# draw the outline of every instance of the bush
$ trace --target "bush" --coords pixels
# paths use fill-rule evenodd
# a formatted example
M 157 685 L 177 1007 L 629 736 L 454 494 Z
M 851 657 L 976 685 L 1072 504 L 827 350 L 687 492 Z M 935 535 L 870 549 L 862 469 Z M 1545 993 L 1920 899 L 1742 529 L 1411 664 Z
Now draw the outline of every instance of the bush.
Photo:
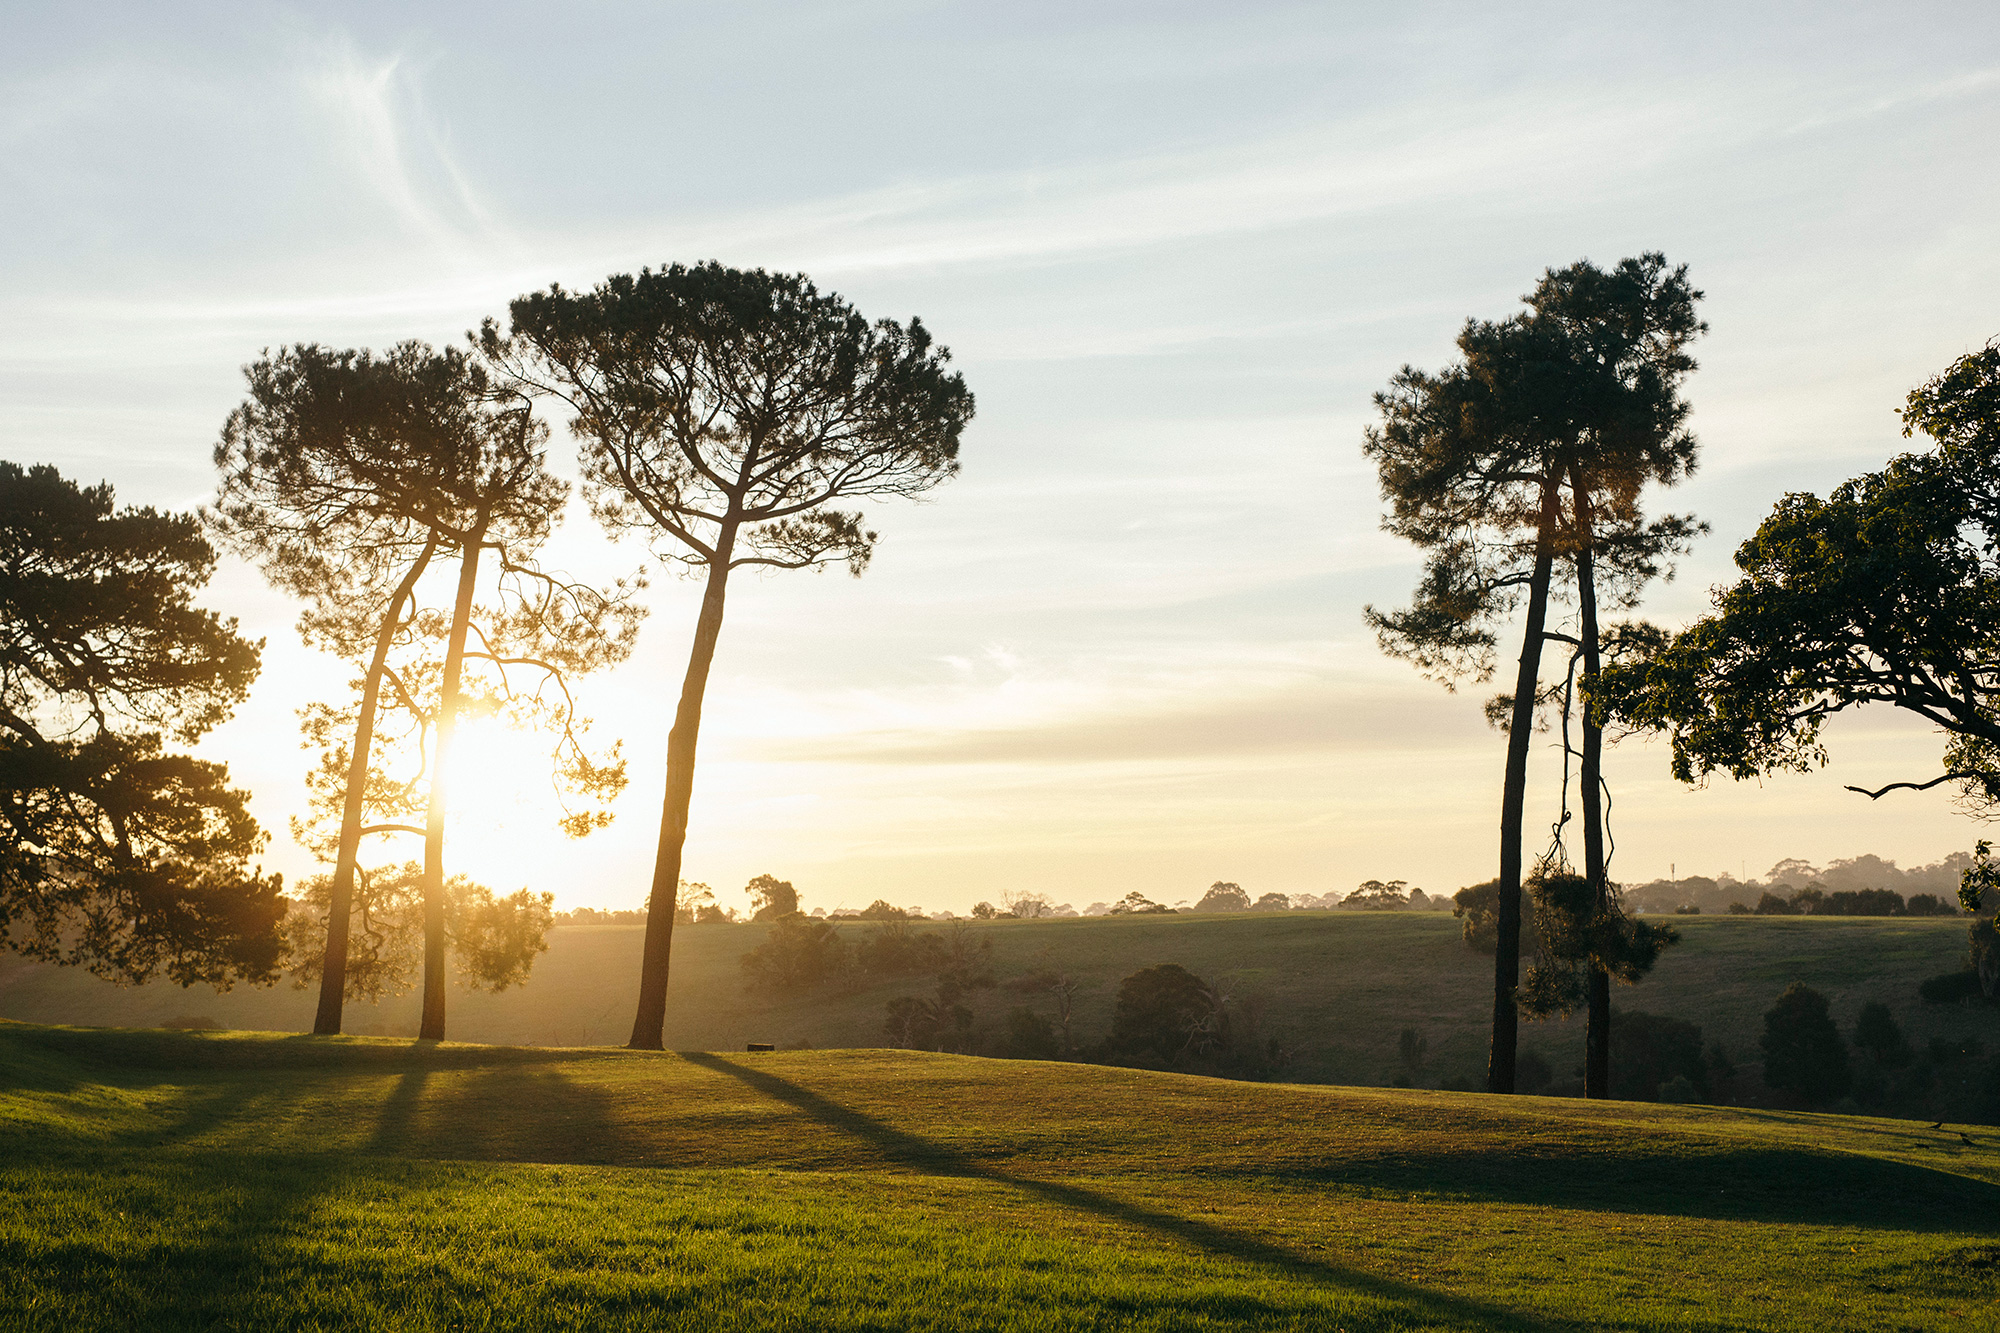
M 1785 990 L 1764 1017 L 1764 1033 L 1760 1042 L 1765 1055 L 1764 1080 L 1769 1087 L 1795 1095 L 1809 1104 L 1825 1103 L 1846 1093 L 1852 1084 L 1846 1048 L 1831 1017 L 1826 996 L 1796 981 Z
M 1791 900 L 1766 890 L 1760 897 L 1752 911 L 1758 915 L 1796 915 L 1797 910 Z
M 1054 1060 L 1060 1056 L 1060 1044 L 1055 1028 L 1049 1018 L 1027 1007 L 1018 1007 L 1010 1012 L 1007 1019 L 1006 1055 L 1013 1058 L 1047 1060 Z
M 1883 1068 L 1894 1069 L 1908 1064 L 1912 1054 L 1904 1035 L 1894 1020 L 1887 1006 L 1879 1002 L 1871 1002 L 1863 1007 L 1856 1024 L 1853 1043 L 1857 1048 L 1869 1053 Z
M 1969 967 L 1959 971 L 1936 976 L 1919 983 L 1919 998 L 1926 1004 L 1960 1004 L 1970 1000 L 1984 998 L 1977 971 Z
M 1700 1089 L 1684 1075 L 1677 1074 L 1672 1078 L 1660 1085 L 1657 1091 L 1657 1100 L 1663 1103 L 1681 1104 L 1698 1103 L 1706 1100 Z
M 1612 1009 L 1610 1031 L 1610 1096 L 1618 1100 L 1639 1101 L 1663 1100 L 1662 1086 L 1679 1079 L 1694 1090 L 1702 1101 L 1711 1096 L 1700 1027 L 1680 1019 L 1639 1011 Z
M 1927 893 L 1920 893 L 1910 896 L 1905 905 L 1905 914 L 1914 917 L 1935 917 L 1956 915 L 1957 911 L 1955 904 L 1948 903 L 1938 895 Z
M 802 993 L 822 986 L 845 972 L 851 955 L 834 922 L 795 913 L 774 923 L 765 941 L 740 959 L 748 987 L 780 995 Z
M 1516 1055 L 1516 1086 L 1519 1091 L 1531 1094 L 1537 1094 L 1548 1088 L 1553 1081 L 1554 1075 L 1552 1068 L 1540 1054 L 1531 1050 L 1523 1050 Z

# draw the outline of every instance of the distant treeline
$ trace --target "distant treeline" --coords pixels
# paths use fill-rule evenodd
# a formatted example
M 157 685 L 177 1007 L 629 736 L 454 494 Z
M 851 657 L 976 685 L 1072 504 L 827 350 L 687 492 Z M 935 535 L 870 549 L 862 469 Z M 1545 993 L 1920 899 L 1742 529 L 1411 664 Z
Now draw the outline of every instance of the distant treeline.
M 1737 912 L 1794 915 L 1953 915 L 1959 882 L 1974 860 L 1969 853 L 1954 852 L 1936 863 L 1902 870 L 1894 862 L 1871 854 L 1833 861 L 1821 869 L 1797 858 L 1780 861 L 1761 879 L 1740 880 L 1726 874 L 1713 878 L 1698 876 L 1662 879 L 1624 888 L 1626 906 L 1639 912 L 1664 913 L 1697 909 L 1706 914 Z

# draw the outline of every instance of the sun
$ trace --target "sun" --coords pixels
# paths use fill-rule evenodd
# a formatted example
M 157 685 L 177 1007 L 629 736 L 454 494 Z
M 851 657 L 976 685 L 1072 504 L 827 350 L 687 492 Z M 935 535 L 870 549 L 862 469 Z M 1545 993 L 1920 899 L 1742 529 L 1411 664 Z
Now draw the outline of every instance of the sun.
M 457 728 L 446 773 L 446 862 L 449 873 L 465 873 L 500 893 L 519 888 L 554 889 L 556 884 L 535 882 L 552 876 L 566 859 L 570 841 L 557 824 L 565 811 L 554 789 L 549 737 L 545 733 L 521 731 L 497 716 L 468 718 Z

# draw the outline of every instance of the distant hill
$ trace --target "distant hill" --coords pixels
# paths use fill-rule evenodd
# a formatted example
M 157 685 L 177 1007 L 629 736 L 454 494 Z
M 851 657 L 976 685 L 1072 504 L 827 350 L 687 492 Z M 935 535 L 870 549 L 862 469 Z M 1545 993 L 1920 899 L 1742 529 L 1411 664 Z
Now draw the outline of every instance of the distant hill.
M 1400 1070 L 1395 1047 L 1404 1027 L 1428 1039 L 1423 1083 L 1480 1076 L 1486 1057 L 1492 961 L 1464 947 L 1456 920 L 1432 913 L 1287 912 L 995 921 L 967 927 L 993 942 L 997 976 L 1003 981 L 1043 961 L 1085 978 L 1075 1026 L 1080 1040 L 1095 1041 L 1108 1030 L 1119 980 L 1152 963 L 1175 962 L 1264 1007 L 1264 1026 L 1296 1052 L 1284 1078 L 1382 1086 Z M 1699 1025 L 1741 1065 L 1755 1066 L 1762 1014 L 1787 983 L 1799 979 L 1826 993 L 1844 1029 L 1867 1001 L 1881 1000 L 1918 1046 L 1935 1036 L 2000 1044 L 2000 1011 L 1920 1006 L 1918 982 L 1961 965 L 1967 945 L 1959 920 L 1674 917 L 1686 937 L 1641 987 L 1616 989 L 1617 1005 L 1677 1016 Z M 895 996 L 926 993 L 922 977 L 775 1001 L 745 992 L 739 959 L 766 936 L 762 925 L 710 925 L 677 929 L 665 1041 L 674 1050 L 740 1050 L 750 1040 L 823 1048 L 884 1046 L 884 1006 Z M 556 930 L 527 987 L 497 995 L 450 990 L 450 1037 L 473 1042 L 574 1046 L 622 1044 L 628 1034 L 643 930 L 632 926 L 568 926 Z M 153 1027 L 179 1018 L 208 1018 L 229 1029 L 309 1030 L 315 994 L 295 989 L 119 988 L 74 970 L 47 967 L 0 955 L 0 1017 L 39 1023 Z M 1576 1020 L 1523 1026 L 1524 1046 L 1542 1053 L 1561 1078 L 1582 1059 L 1582 1023 Z M 347 1031 L 359 1034 L 414 1035 L 418 1004 L 413 994 L 376 1006 L 351 1006 Z M 1049 1004 L 1002 989 L 974 993 L 972 1003 L 984 1030 L 999 1031 L 1011 1007 Z M 876 927 L 851 923 L 842 928 L 858 937 Z

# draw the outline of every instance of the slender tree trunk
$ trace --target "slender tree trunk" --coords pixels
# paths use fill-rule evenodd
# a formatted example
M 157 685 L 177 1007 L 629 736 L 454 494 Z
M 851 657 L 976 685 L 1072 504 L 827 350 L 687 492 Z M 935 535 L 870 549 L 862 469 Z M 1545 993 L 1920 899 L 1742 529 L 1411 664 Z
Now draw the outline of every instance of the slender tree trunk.
M 1510 725 L 1503 794 L 1497 914 L 1497 937 L 1493 1020 L 1488 1092 L 1511 1094 L 1515 1087 L 1518 1026 L 1518 1000 L 1523 842 L 1527 760 L 1533 725 L 1553 557 L 1560 478 L 1552 475 L 1543 482 L 1534 567 Z
M 1593 890 L 1595 910 L 1600 914 L 1609 906 L 1603 819 L 1601 765 L 1603 733 L 1587 706 L 1583 715 L 1583 748 L 1581 766 L 1585 875 Z M 1576 562 L 1580 612 L 1580 636 L 1586 699 L 1600 669 L 1600 644 L 1594 583 L 1594 530 L 1589 496 L 1580 467 L 1571 469 L 1571 482 L 1576 532 Z M 1588 962 L 1588 1015 L 1585 1090 L 1586 1098 L 1608 1098 L 1610 979 L 1595 957 Z
M 442 674 L 429 789 L 423 882 L 424 942 L 424 983 L 420 1038 L 438 1040 L 445 1035 L 445 892 L 443 858 L 450 753 L 460 700 L 462 665 L 485 528 L 484 519 L 465 537 L 461 549 L 461 570 Z
M 321 987 L 314 1031 L 318 1035 L 334 1035 L 341 1032 L 352 898 L 375 719 L 382 675 L 400 618 L 401 608 L 428 566 L 438 544 L 434 533 L 390 597 L 366 675 L 349 766 L 336 862 L 330 892 Z
M 648 910 L 638 1005 L 628 1048 L 650 1050 L 662 1049 L 672 935 L 692 790 L 701 708 L 723 618 L 727 579 L 736 528 L 732 522 L 721 529 L 710 565 L 687 671 L 669 743 L 665 794 Z

